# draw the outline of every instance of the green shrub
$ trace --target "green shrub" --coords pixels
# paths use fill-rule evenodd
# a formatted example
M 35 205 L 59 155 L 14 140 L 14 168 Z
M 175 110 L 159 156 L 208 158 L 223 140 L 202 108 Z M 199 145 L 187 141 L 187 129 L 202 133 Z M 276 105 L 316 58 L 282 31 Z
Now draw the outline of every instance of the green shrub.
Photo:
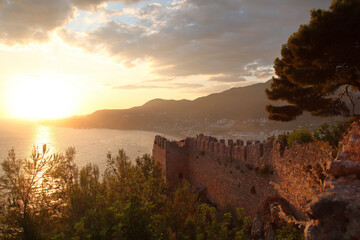
M 330 125 L 325 123 L 326 124 L 321 125 L 320 128 L 316 129 L 314 132 L 314 137 L 319 140 L 328 142 L 333 148 L 337 148 L 340 140 L 342 139 L 344 134 L 350 126 L 352 121 L 348 121 L 344 122 L 338 122 L 330 127 Z
M 283 132 L 285 133 L 280 134 L 277 136 L 277 140 L 281 143 L 286 146 L 288 145 L 288 141 L 287 141 L 289 134 L 288 132 Z
M 312 134 L 309 130 L 305 129 L 298 129 L 300 130 L 295 130 L 287 136 L 287 143 L 290 147 L 295 142 L 301 143 L 305 143 L 312 142 L 314 139 Z
M 280 240 L 305 240 L 304 234 L 302 230 L 297 227 L 294 223 L 288 223 L 278 230 L 277 231 L 277 239 Z
M 193 192 L 189 182 L 182 181 L 171 195 L 167 195 L 166 186 L 163 180 L 161 167 L 150 155 L 146 154 L 136 159 L 135 164 L 129 159 L 123 150 L 119 150 L 118 155 L 113 156 L 109 153 L 107 157 L 107 166 L 101 179 L 97 165 L 89 164 L 79 170 L 74 162 L 75 149 L 70 147 L 66 154 L 50 154 L 45 145 L 42 151 L 35 147 L 29 159 L 17 159 L 14 150 L 10 151 L 7 159 L 0 163 L 0 185 L 4 188 L 0 188 L 0 239 L 35 239 L 39 240 L 90 239 L 120 239 L 124 240 L 145 239 L 207 239 L 242 240 L 249 239 L 251 228 L 251 219 L 245 216 L 243 210 L 238 209 L 236 213 L 226 213 L 222 215 L 216 208 L 202 203 L 197 193 Z M 34 181 L 34 179 L 43 179 L 43 181 Z M 256 194 L 254 186 L 252 194 Z
M 268 137 L 267 138 L 268 141 L 276 140 L 276 139 L 275 135 L 273 135 Z

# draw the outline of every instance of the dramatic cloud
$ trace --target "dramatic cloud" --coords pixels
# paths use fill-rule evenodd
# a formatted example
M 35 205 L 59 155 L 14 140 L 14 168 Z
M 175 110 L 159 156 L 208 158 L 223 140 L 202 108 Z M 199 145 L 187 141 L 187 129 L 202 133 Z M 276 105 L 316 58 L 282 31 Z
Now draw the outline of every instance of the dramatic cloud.
M 8 45 L 21 44 L 26 44 L 32 42 L 44 42 L 48 40 L 52 32 L 57 28 L 62 27 L 75 17 L 76 9 L 80 9 L 94 11 L 104 6 L 104 3 L 117 0 L 0 0 L 0 42 Z M 140 2 L 145 0 L 122 0 L 118 1 L 128 5 Z
M 307 23 L 310 15 L 309 11 L 314 8 L 328 8 L 331 0 L 177 0 L 173 0 L 157 2 L 153 1 L 138 8 L 130 8 L 135 4 L 144 0 L 119 0 L 118 2 L 129 5 L 129 8 L 115 9 L 105 8 L 105 3 L 116 0 L 0 0 L 0 42 L 10 45 L 17 44 L 24 44 L 34 41 L 39 42 L 46 41 L 55 29 L 62 28 L 58 33 L 66 41 L 72 45 L 78 46 L 90 52 L 109 55 L 125 66 L 130 68 L 142 61 L 149 62 L 153 73 L 169 78 L 180 76 L 203 75 L 213 76 L 209 81 L 226 82 L 234 82 L 241 81 L 243 76 L 253 76 L 259 78 L 271 77 L 273 73 L 268 67 L 272 65 L 275 57 L 279 56 L 281 46 L 293 32 L 297 30 L 300 24 Z M 64 27 L 73 18 L 78 9 L 93 11 L 98 10 L 102 15 L 104 21 L 93 31 L 85 33 L 77 33 Z
M 84 36 L 63 32 L 67 40 L 72 44 L 77 45 L 91 51 L 104 51 L 130 66 L 133 61 L 138 60 L 148 61 L 156 74 L 167 76 L 186 76 L 199 74 L 210 75 L 235 75 L 246 76 L 250 75 L 262 78 L 270 77 L 272 73 L 268 70 L 264 71 L 260 68 L 271 66 L 275 57 L 279 56 L 281 46 L 293 32 L 297 30 L 300 24 L 307 23 L 310 15 L 309 11 L 314 8 L 326 8 L 330 6 L 331 0 L 250 0 L 186 0 L 165 4 L 152 4 L 129 12 L 137 21 L 131 25 L 116 21 L 110 21 L 104 26 Z M 257 65 L 248 65 L 255 62 Z
M 11 45 L 19 43 L 20 44 L 25 44 L 31 41 L 35 41 L 40 42 L 48 40 L 50 32 L 60 26 L 62 26 L 70 20 L 73 16 L 74 10 L 67 0 L 2 0 L 0 3 L 0 42 Z

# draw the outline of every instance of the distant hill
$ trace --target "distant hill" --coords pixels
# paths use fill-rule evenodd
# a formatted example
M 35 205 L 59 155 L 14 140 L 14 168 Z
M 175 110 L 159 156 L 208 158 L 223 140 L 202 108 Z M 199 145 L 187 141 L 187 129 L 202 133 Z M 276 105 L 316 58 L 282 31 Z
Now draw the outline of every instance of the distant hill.
M 299 127 L 305 127 L 310 128 L 317 127 L 324 122 L 335 121 L 337 118 L 326 118 L 312 117 L 308 115 L 302 116 L 296 120 L 288 123 L 269 121 L 264 107 L 271 102 L 266 98 L 265 89 L 270 87 L 270 81 L 267 82 L 255 84 L 250 86 L 233 88 L 225 91 L 198 98 L 192 101 L 188 100 L 173 100 L 155 99 L 148 102 L 141 106 L 135 107 L 129 109 L 113 110 L 100 110 L 86 116 L 76 117 L 58 120 L 51 120 L 43 121 L 44 124 L 81 128 L 105 128 L 130 130 L 128 129 L 146 130 L 178 135 L 185 136 L 193 135 L 202 132 L 206 134 L 236 136 L 244 132 L 252 132 L 257 134 L 261 132 L 263 137 L 270 134 L 274 131 L 279 130 L 293 129 Z

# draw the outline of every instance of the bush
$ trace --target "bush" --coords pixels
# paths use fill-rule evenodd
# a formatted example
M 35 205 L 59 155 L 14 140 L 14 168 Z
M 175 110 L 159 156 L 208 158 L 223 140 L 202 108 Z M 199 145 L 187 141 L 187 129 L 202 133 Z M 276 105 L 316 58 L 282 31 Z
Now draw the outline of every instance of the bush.
M 305 129 L 298 129 L 300 130 L 295 130 L 287 136 L 287 143 L 290 147 L 295 142 L 302 143 L 300 144 L 305 143 L 312 142 L 314 139 L 312 134 L 309 130 Z
M 275 135 L 273 135 L 268 137 L 267 136 L 267 141 L 272 141 L 276 140 L 276 139 Z
M 333 148 L 337 148 L 340 141 L 343 138 L 344 134 L 350 126 L 352 121 L 348 121 L 344 122 L 338 122 L 330 127 L 330 125 L 325 123 L 326 124 L 321 125 L 320 128 L 316 129 L 314 132 L 314 137 L 319 140 L 328 142 Z
M 288 146 L 288 141 L 287 141 L 289 134 L 288 132 L 283 132 L 285 133 L 280 134 L 277 136 L 277 140 L 281 143 L 286 146 Z
M 304 234 L 302 230 L 297 227 L 294 223 L 288 223 L 278 230 L 277 231 L 277 239 L 280 240 L 305 240 Z
M 226 213 L 222 215 L 213 207 L 201 203 L 197 194 L 191 191 L 191 185 L 184 180 L 173 193 L 168 197 L 160 166 L 151 156 L 146 154 L 137 158 L 135 165 L 131 162 L 123 150 L 119 150 L 118 155 L 107 154 L 107 168 L 101 177 L 97 165 L 89 164 L 79 170 L 74 162 L 75 148 L 69 148 L 65 155 L 59 154 L 50 154 L 45 145 L 42 151 L 35 147 L 30 159 L 16 159 L 14 150 L 10 150 L 8 158 L 1 163 L 2 171 L 0 175 L 0 239 L 36 239 L 41 240 L 50 239 L 54 240 L 73 239 L 121 239 L 125 240 L 148 239 L 221 239 L 233 240 L 249 239 L 251 226 L 250 218 L 246 217 L 241 209 L 237 209 L 237 214 Z

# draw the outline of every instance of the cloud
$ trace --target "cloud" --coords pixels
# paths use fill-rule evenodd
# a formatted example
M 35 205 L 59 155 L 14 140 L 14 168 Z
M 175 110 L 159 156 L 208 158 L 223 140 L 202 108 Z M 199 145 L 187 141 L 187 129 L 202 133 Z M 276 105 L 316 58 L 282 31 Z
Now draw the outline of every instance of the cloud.
M 6 1 L 1 1 L 0 10 L 0 42 L 10 45 L 17 44 L 26 44 L 31 41 L 43 42 L 48 40 L 51 32 L 60 26 L 62 26 L 73 18 L 75 9 L 70 5 L 68 0 L 8 0 Z
M 163 14 L 162 7 L 163 5 L 159 3 L 154 3 L 146 5 L 142 8 L 139 9 L 139 11 L 134 12 L 135 15 L 140 18 L 150 18 L 154 16 L 158 16 Z
M 200 84 L 194 83 L 172 83 L 174 84 L 164 85 L 136 85 L 130 84 L 126 85 L 116 86 L 111 87 L 112 89 L 127 90 L 149 89 L 188 89 L 201 88 L 205 86 Z
M 95 11 L 102 8 L 106 2 L 116 2 L 114 1 L 120 2 L 127 5 L 135 4 L 144 1 L 148 1 L 146 0 L 72 0 L 70 1 L 74 4 L 73 5 L 80 9 L 92 11 Z
M 159 78 L 157 79 L 146 80 L 142 82 L 169 82 L 174 80 L 176 78 Z
M 121 10 L 101 9 L 105 3 L 115 1 L 111 0 L 0 0 L 0 43 L 11 45 L 47 41 L 54 30 L 63 28 L 58 32 L 62 38 L 70 44 L 80 47 L 90 52 L 110 55 L 129 68 L 140 61 L 145 61 L 150 63 L 153 73 L 167 78 L 181 76 L 201 75 L 228 76 L 239 76 L 239 80 L 245 76 L 254 76 L 260 78 L 265 78 L 273 74 L 268 70 L 262 68 L 272 65 L 274 58 L 280 55 L 281 46 L 293 32 L 297 30 L 300 24 L 307 23 L 310 15 L 308 11 L 314 8 L 328 8 L 332 0 L 221 0 L 181 0 L 146 4 L 138 8 L 131 6 L 144 0 L 118 0 L 130 7 Z M 93 31 L 86 33 L 72 33 L 64 27 L 75 16 L 77 9 L 92 11 L 100 10 L 106 18 L 105 22 Z M 215 77 L 208 80 L 228 82 L 236 81 L 236 78 L 226 77 Z M 126 14 L 134 18 L 127 23 L 124 19 L 120 20 L 115 17 Z
M 253 70 L 253 71 L 257 69 L 259 66 L 258 64 L 254 63 L 250 64 L 249 64 L 244 67 L 248 70 Z
M 197 75 L 233 75 L 248 76 L 249 72 L 254 76 L 263 77 L 269 76 L 270 72 L 256 70 L 272 65 L 274 58 L 280 55 L 281 46 L 293 32 L 297 30 L 300 24 L 308 23 L 310 15 L 309 11 L 313 8 L 326 8 L 330 6 L 331 0 L 253 0 L 249 1 L 243 0 L 188 0 L 175 2 L 171 4 L 151 4 L 134 10 L 132 16 L 138 20 L 131 25 L 120 22 L 112 21 L 94 31 L 89 33 L 81 40 L 77 37 L 68 43 L 82 47 L 90 51 L 104 51 L 126 63 L 136 60 L 146 61 L 150 62 L 154 73 L 160 75 L 169 77 Z M 256 66 L 248 65 L 256 61 Z
M 77 8 L 78 9 L 93 11 L 99 10 L 104 7 L 106 2 L 115 1 L 118 0 L 0 0 L 0 43 L 9 45 L 22 44 L 27 44 L 31 42 L 44 42 L 48 41 L 51 35 L 56 29 L 64 26 L 73 19 L 75 18 Z M 120 0 L 119 2 L 129 5 L 147 0 Z
M 223 76 L 215 76 L 208 79 L 208 81 L 223 82 L 229 82 L 227 83 L 235 82 L 239 82 L 246 81 L 246 79 L 242 77 L 234 75 L 225 75 Z
M 192 88 L 190 89 L 196 88 L 200 88 L 204 87 L 204 85 L 195 83 L 175 83 L 173 88 Z
M 99 9 L 104 8 L 104 3 L 107 1 L 101 0 L 71 0 L 72 4 L 78 8 L 79 9 L 92 11 L 93 12 L 98 10 Z
M 258 69 L 256 70 L 254 75 L 258 78 L 268 78 L 272 77 L 275 73 L 273 68 L 269 68 L 271 69 Z
M 145 89 L 163 88 L 167 88 L 168 87 L 157 85 L 136 85 L 128 84 L 130 85 L 113 86 L 112 89 L 126 90 L 130 90 Z

